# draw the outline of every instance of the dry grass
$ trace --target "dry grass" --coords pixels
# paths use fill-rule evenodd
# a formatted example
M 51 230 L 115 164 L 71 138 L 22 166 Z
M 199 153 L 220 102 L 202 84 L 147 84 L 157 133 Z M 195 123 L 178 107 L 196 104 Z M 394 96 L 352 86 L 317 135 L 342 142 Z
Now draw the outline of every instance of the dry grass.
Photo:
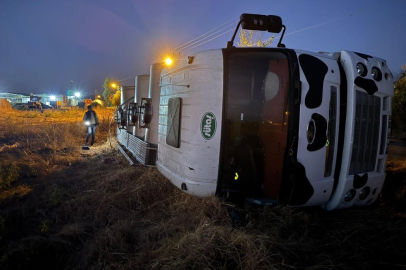
M 68 111 L 46 111 L 42 113 L 34 111 L 21 111 L 13 110 L 3 113 L 0 123 L 0 163 L 1 167 L 8 167 L 16 165 L 20 168 L 20 181 L 24 184 L 31 184 L 37 182 L 54 171 L 70 167 L 72 163 L 76 162 L 81 159 L 82 152 L 80 148 L 84 142 L 86 135 L 86 130 L 82 123 L 82 119 L 84 112 L 80 109 L 73 109 Z M 113 111 L 108 109 L 97 110 L 97 112 L 101 120 L 96 136 L 96 143 L 107 140 L 109 124 L 109 119 L 112 117 Z
M 1 112 L 10 111 L 12 110 L 12 108 L 8 100 L 4 98 L 1 98 L 0 101 L 0 110 Z
M 56 269 L 290 269 L 294 268 L 319 269 L 406 269 L 406 209 L 405 198 L 402 193 L 406 186 L 405 175 L 399 168 L 398 164 L 403 164 L 401 154 L 392 167 L 399 177 L 391 175 L 381 200 L 373 206 L 326 213 L 318 208 L 295 209 L 287 207 L 263 208 L 248 206 L 242 208 L 226 203 L 215 197 L 199 198 L 187 195 L 174 187 L 154 169 L 140 166 L 130 167 L 124 158 L 107 143 L 100 143 L 87 152 L 80 151 L 77 146 L 80 141 L 73 135 L 83 128 L 71 122 L 63 125 L 53 124 L 45 125 L 43 135 L 30 134 L 31 145 L 23 140 L 18 142 L 25 146 L 3 148 L 3 152 L 23 151 L 20 156 L 25 162 L 44 163 L 45 173 L 21 169 L 28 174 L 22 175 L 19 183 L 4 191 L 0 205 L 0 269 L 25 269 L 29 268 Z M 34 156 L 25 156 L 24 152 L 29 145 Z M 64 132 L 66 137 L 53 136 Z M 41 149 L 52 149 L 49 153 Z M 26 138 L 23 131 L 19 136 Z M 0 156 L 0 161 L 4 161 L 4 156 Z M 105 136 L 106 130 L 99 135 Z M 391 188 L 395 182 L 397 188 Z

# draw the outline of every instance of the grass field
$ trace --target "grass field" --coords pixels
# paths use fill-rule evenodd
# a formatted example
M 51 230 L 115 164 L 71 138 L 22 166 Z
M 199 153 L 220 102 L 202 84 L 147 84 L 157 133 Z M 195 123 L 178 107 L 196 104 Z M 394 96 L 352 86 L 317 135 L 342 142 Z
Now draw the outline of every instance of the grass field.
M 130 167 L 128 163 L 108 141 L 108 129 L 112 111 L 106 110 L 97 111 L 102 121 L 97 133 L 95 147 L 85 152 L 80 149 L 85 137 L 85 131 L 81 121 L 84 112 L 75 110 L 64 112 L 12 112 L 2 113 L 0 135 L 0 269 L 297 269 L 406 269 L 406 148 L 390 146 L 390 156 L 388 162 L 388 176 L 382 195 L 377 203 L 368 207 L 326 212 L 318 208 L 262 207 L 250 207 L 238 208 L 215 197 L 198 198 L 187 195 L 174 187 L 154 169 L 141 166 Z

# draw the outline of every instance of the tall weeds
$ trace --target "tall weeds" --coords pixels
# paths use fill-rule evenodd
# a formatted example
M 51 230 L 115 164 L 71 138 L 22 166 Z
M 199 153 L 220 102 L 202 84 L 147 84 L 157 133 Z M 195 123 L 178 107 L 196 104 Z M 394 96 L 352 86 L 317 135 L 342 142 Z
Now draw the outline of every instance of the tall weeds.
M 85 135 L 85 130 L 80 120 L 61 123 L 41 117 L 33 121 L 7 127 L 7 134 L 2 138 L 9 138 L 8 147 L 0 152 L 0 162 L 11 156 L 20 169 L 19 178 L 11 186 L 20 181 L 23 195 L 3 196 L 0 205 L 0 269 L 240 269 L 388 269 L 403 268 L 406 264 L 406 211 L 404 193 L 406 184 L 404 170 L 397 170 L 389 175 L 394 182 L 389 181 L 379 202 L 375 205 L 364 208 L 327 212 L 317 208 L 300 209 L 283 206 L 272 208 L 247 205 L 241 208 L 223 201 L 216 197 L 200 198 L 188 195 L 177 189 L 155 169 L 141 166 L 130 167 L 127 162 L 118 152 L 99 141 L 93 151 L 83 152 L 80 148 Z M 109 116 L 107 112 L 98 131 L 98 139 L 106 141 Z M 12 116 L 11 122 L 29 121 L 25 118 Z M 11 147 L 18 140 L 18 147 Z M 71 120 L 80 116 L 71 115 Z

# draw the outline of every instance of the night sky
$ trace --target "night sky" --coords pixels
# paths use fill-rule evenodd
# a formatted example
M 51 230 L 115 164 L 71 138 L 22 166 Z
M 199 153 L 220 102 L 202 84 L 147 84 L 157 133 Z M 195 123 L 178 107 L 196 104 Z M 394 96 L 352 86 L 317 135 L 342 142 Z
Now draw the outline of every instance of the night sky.
M 287 47 L 312 51 L 339 51 L 344 49 L 365 53 L 386 59 L 393 73 L 399 72 L 401 66 L 406 63 L 406 1 L 400 0 L 374 1 L 274 1 L 206 0 L 202 1 L 180 0 L 153 0 L 147 1 L 122 0 L 0 0 L 0 91 L 31 93 L 66 93 L 69 87 L 69 81 L 74 80 L 72 89 L 91 94 L 97 89 L 101 93 L 105 76 L 121 81 L 121 85 L 132 85 L 135 75 L 148 73 L 150 64 L 159 60 L 167 48 L 176 47 L 228 21 L 235 27 L 238 16 L 242 13 L 272 14 L 281 16 L 287 29 L 284 43 Z M 226 43 L 232 36 L 231 32 L 201 46 L 181 52 L 183 56 L 202 50 L 225 47 Z M 265 38 L 270 34 L 263 34 Z

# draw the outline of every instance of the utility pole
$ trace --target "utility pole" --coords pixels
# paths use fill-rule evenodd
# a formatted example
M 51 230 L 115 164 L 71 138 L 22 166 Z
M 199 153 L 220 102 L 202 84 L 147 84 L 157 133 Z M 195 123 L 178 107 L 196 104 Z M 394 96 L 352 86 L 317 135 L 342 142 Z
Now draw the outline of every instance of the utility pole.
M 67 98 L 68 100 L 67 99 L 68 106 L 71 106 L 72 105 L 72 101 L 71 99 L 73 95 L 72 90 L 72 86 L 73 80 L 70 81 L 70 86 L 68 91 L 67 92 L 68 96 L 67 94 Z

